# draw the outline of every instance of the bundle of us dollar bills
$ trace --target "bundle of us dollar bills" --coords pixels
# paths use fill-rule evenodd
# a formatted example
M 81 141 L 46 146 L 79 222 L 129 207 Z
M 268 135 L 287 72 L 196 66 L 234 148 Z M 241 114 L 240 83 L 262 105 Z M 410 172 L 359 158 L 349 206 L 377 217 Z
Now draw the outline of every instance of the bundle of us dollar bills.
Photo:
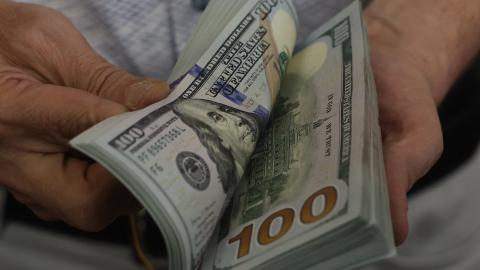
M 160 229 L 168 248 L 170 269 L 348 269 L 392 255 L 394 248 L 378 120 L 376 91 L 370 63 L 366 31 L 362 19 L 360 3 L 355 2 L 313 33 L 307 40 L 297 42 L 297 17 L 291 0 L 211 0 L 169 78 L 174 90 L 166 99 L 139 111 L 131 112 L 108 119 L 75 138 L 70 144 L 108 168 L 147 209 Z

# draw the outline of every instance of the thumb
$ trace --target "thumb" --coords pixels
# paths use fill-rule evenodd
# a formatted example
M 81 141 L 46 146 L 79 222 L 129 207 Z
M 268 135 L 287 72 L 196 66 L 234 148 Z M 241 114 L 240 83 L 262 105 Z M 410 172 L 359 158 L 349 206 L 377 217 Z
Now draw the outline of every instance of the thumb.
M 53 85 L 40 84 L 27 88 L 12 88 L 3 92 L 0 101 L 0 109 L 2 122 L 21 127 L 31 130 L 50 133 L 57 137 L 60 135 L 61 139 L 70 139 L 99 122 L 110 117 L 127 111 L 127 107 L 109 100 L 91 94 L 81 90 Z
M 88 57 L 82 57 L 75 60 L 80 63 L 73 66 L 73 68 L 64 70 L 70 74 L 64 74 L 66 85 L 75 88 L 85 90 L 100 97 L 122 104 L 131 110 L 139 109 L 159 101 L 167 96 L 170 93 L 168 84 L 164 81 L 136 76 L 131 74 L 126 71 L 111 64 L 104 59 L 89 48 Z
M 18 20 L 7 27 L 3 27 L 6 32 L 0 38 L 3 49 L 7 48 L 6 55 L 9 64 L 22 69 L 28 69 L 44 82 L 84 90 L 101 97 L 121 104 L 130 109 L 136 109 L 153 103 L 163 98 L 169 93 L 167 84 L 162 81 L 134 76 L 123 70 L 111 64 L 95 52 L 88 42 L 69 20 L 59 12 L 33 5 L 15 4 Z M 5 44 L 3 38 L 11 36 L 16 38 L 11 41 L 8 37 Z M 32 14 L 39 14 L 42 16 L 33 16 Z

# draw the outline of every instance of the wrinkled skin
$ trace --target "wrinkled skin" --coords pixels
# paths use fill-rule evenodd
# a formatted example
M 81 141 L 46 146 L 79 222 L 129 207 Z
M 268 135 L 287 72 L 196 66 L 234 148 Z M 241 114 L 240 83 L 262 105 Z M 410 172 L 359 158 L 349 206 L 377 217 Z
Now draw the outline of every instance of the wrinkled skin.
M 372 61 L 379 97 L 380 124 L 382 132 L 384 156 L 389 190 L 391 211 L 396 243 L 400 244 L 406 239 L 408 232 L 408 211 L 407 192 L 435 163 L 443 151 L 443 138 L 437 108 L 459 75 L 480 50 L 480 2 L 476 0 L 431 0 L 417 1 L 413 0 L 391 1 L 374 0 L 364 13 L 368 28 Z
M 98 164 L 79 157 L 67 144 L 70 139 L 89 127 L 110 116 L 148 105 L 165 97 L 169 89 L 164 82 L 135 77 L 111 65 L 94 52 L 83 37 L 61 13 L 41 6 L 0 1 L 0 184 L 6 187 L 17 200 L 25 204 L 39 217 L 46 220 L 62 220 L 73 226 L 86 231 L 97 231 L 109 224 L 119 215 L 129 213 L 138 209 L 138 204 L 116 179 Z
M 371 43 L 372 49 L 372 61 L 379 97 L 380 126 L 382 131 L 384 159 L 389 189 L 391 212 L 395 233 L 396 243 L 404 242 L 408 232 L 407 211 L 408 213 L 407 193 L 416 181 L 424 175 L 434 164 L 440 156 L 443 150 L 443 143 L 442 132 L 436 106 L 428 79 L 416 61 L 413 55 L 397 51 L 392 53 L 391 47 L 373 39 Z

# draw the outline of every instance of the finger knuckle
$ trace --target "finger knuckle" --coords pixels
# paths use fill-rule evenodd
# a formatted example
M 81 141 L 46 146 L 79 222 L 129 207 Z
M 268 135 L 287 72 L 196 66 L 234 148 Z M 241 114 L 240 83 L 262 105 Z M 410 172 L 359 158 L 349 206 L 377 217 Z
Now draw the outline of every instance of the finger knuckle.
M 106 217 L 108 217 L 105 212 L 104 214 L 102 210 L 103 205 L 102 204 L 101 199 L 95 196 L 86 196 L 85 199 L 77 203 L 72 213 L 72 225 L 76 227 L 85 231 L 93 232 L 97 232 L 102 230 L 110 224 L 110 220 Z
M 49 213 L 43 211 L 39 211 L 35 210 L 32 209 L 32 211 L 39 219 L 50 222 L 58 220 L 59 219 L 55 216 Z
M 440 160 L 441 155 L 442 156 L 444 152 L 445 147 L 444 149 L 444 145 L 442 142 L 438 147 L 436 155 L 437 159 L 436 157 L 437 162 L 439 158 Z
M 26 33 L 33 33 L 42 26 L 42 23 L 46 22 L 52 25 L 52 22 L 65 21 L 66 19 L 62 13 L 46 6 L 27 3 L 8 2 L 1 5 L 0 12 L 0 25 L 6 26 L 4 28 L 16 33 L 17 35 L 11 37 L 14 38 L 20 36 L 19 34 Z
M 429 168 L 433 166 L 439 159 L 442 155 L 444 150 L 444 145 L 442 129 L 439 126 L 435 131 L 430 134 L 429 142 L 428 144 L 429 154 L 428 152 L 430 158 L 427 164 Z
M 31 201 L 28 197 L 22 195 L 22 194 L 15 192 L 11 192 L 12 196 L 14 197 L 16 201 L 22 204 L 26 205 L 32 202 Z
M 438 132 L 440 133 L 438 134 L 434 144 L 435 151 L 435 155 L 437 159 L 437 160 L 442 156 L 444 149 L 444 142 L 442 132 Z
M 124 72 L 121 70 L 105 62 L 98 60 L 95 64 L 95 60 L 92 60 L 93 63 L 86 63 L 93 67 L 91 78 L 87 87 L 86 90 L 95 94 L 101 97 L 106 97 L 113 86 L 114 88 L 122 76 Z
M 65 134 L 66 136 L 71 137 L 78 135 L 79 133 L 83 131 L 84 127 L 89 127 L 97 123 L 97 116 L 95 112 L 95 108 L 94 105 L 86 105 L 84 109 L 76 112 L 70 116 L 60 120 L 57 124 L 59 129 L 68 131 L 69 134 Z
M 59 44 L 55 41 L 63 35 L 61 31 L 65 29 L 65 26 L 70 24 L 69 20 L 60 12 L 51 8 L 39 5 L 23 3 L 16 3 L 0 9 L 0 17 L 8 17 L 8 19 L 0 19 L 0 50 L 9 62 L 27 65 L 32 65 L 39 59 L 55 61 L 59 54 L 52 52 L 57 52 Z M 49 57 L 45 58 L 46 54 Z
M 31 24 L 32 22 L 39 23 L 45 22 L 51 25 L 54 23 L 61 23 L 68 22 L 68 20 L 63 13 L 53 8 L 43 5 L 36 4 L 32 3 L 17 3 L 16 7 L 19 15 L 21 15 L 20 19 L 25 23 Z

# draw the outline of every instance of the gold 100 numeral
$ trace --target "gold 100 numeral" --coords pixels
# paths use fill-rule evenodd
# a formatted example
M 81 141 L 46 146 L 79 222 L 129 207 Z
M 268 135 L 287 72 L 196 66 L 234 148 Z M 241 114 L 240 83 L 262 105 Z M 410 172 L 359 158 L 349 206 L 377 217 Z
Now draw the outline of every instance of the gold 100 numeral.
M 326 187 L 314 193 L 306 199 L 302 206 L 299 219 L 302 224 L 309 224 L 320 221 L 333 211 L 338 199 L 338 194 L 336 188 L 329 186 L 331 187 Z M 291 208 L 285 208 L 273 213 L 265 219 L 259 227 L 257 241 L 259 245 L 266 246 L 278 240 L 287 234 L 293 225 L 295 217 L 295 211 Z M 239 241 L 239 246 L 237 256 L 239 258 L 246 256 L 249 254 L 252 241 L 253 229 L 253 223 L 244 227 L 240 233 L 229 240 L 228 243 L 232 244 Z M 315 201 L 320 196 L 324 196 L 324 207 L 321 213 L 315 214 L 313 207 Z M 281 225 L 279 230 L 272 235 L 271 230 L 271 226 L 274 220 L 279 218 L 281 219 Z

